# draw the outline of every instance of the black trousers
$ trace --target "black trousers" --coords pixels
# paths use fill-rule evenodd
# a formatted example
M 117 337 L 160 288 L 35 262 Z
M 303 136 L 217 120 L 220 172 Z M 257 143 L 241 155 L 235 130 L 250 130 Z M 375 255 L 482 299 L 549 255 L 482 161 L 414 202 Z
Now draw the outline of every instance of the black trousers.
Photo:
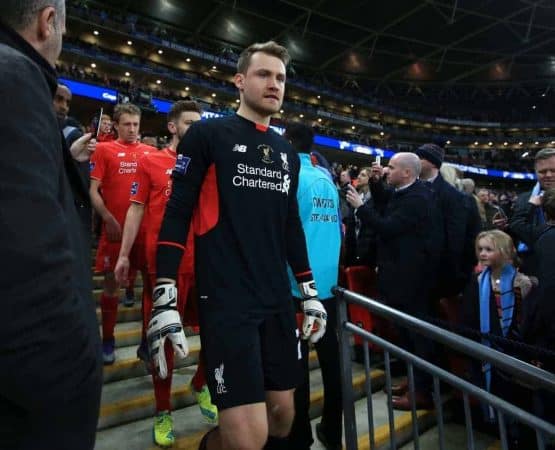
M 341 384 L 339 352 L 339 345 L 337 333 L 337 322 L 336 299 L 332 298 L 322 301 L 328 315 L 326 332 L 320 341 L 315 344 L 323 380 L 324 394 L 324 403 L 321 421 L 324 433 L 331 444 L 341 443 L 342 437 L 342 407 Z M 299 384 L 295 392 L 295 417 L 289 439 L 291 449 L 300 450 L 309 449 L 313 442 L 312 431 L 309 414 L 310 400 L 310 389 L 308 355 L 309 349 L 307 341 L 301 340 L 301 374 Z
M 86 385 L 82 385 L 77 395 L 65 402 L 53 402 L 43 409 L 29 410 L 12 402 L 4 397 L 0 397 L 0 449 L 27 450 L 45 449 L 68 450 L 92 450 L 94 446 L 100 403 L 101 378 L 90 380 Z

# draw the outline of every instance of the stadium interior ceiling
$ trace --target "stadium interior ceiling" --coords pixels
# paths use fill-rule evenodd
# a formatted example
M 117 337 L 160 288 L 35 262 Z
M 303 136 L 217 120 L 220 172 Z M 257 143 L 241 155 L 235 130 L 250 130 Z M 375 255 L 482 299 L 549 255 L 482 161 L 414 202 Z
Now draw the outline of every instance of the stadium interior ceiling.
M 329 127 L 357 138 L 363 135 L 369 145 L 395 146 L 399 149 L 440 136 L 444 144 L 478 150 L 492 149 L 520 151 L 529 155 L 555 138 L 555 112 L 552 87 L 555 75 L 555 2 L 548 0 L 395 0 L 387 3 L 374 1 L 288 0 L 207 0 L 203 1 L 165 0 L 123 0 L 116 3 L 104 0 L 80 0 L 70 4 L 86 3 L 87 7 L 138 25 L 150 24 L 162 39 L 200 50 L 232 62 L 242 49 L 253 42 L 274 39 L 288 48 L 293 58 L 288 77 L 322 88 L 322 93 L 290 84 L 287 92 L 285 110 L 278 119 L 311 121 L 318 127 Z M 136 39 L 131 43 L 129 29 L 84 18 L 68 8 L 68 44 L 87 44 L 96 51 L 116 53 L 128 58 L 137 66 L 143 63 L 211 78 L 232 92 L 233 66 L 197 57 L 184 58 L 183 51 Z M 237 107 L 237 95 L 216 91 L 205 86 L 190 86 L 170 76 L 162 78 L 151 70 L 128 70 L 112 58 L 94 60 L 89 53 L 64 46 L 61 63 L 68 66 L 74 64 L 93 69 L 102 78 L 108 76 L 126 78 L 134 85 L 148 85 L 155 93 L 162 88 L 175 94 Z M 468 123 L 453 124 L 433 121 L 433 117 L 470 118 Z M 376 107 L 365 107 L 351 98 L 378 99 Z M 163 132 L 163 122 L 147 119 L 147 125 L 152 131 Z M 518 113 L 512 121 L 494 115 L 511 109 Z M 93 104 L 72 105 L 74 112 L 90 112 Z M 367 128 L 344 118 L 349 116 L 379 126 Z M 324 95 L 327 90 L 348 93 L 343 101 L 336 96 Z M 479 125 L 478 121 L 503 124 L 499 127 Z M 379 106 L 391 104 L 400 112 L 393 112 Z M 314 114 L 303 112 L 302 104 L 314 109 Z M 424 112 L 430 120 L 417 117 L 415 113 Z M 320 113 L 325 110 L 333 113 L 329 118 Z
M 443 85 L 492 83 L 501 81 L 537 85 L 551 82 L 555 73 L 555 3 L 550 0 L 396 0 L 389 2 L 370 1 L 290 0 L 208 0 L 204 1 L 162 0 L 124 0 L 118 3 L 119 7 L 163 23 L 193 44 L 204 43 L 212 47 L 221 46 L 222 51 L 237 53 L 252 42 L 273 39 L 287 46 L 293 58 L 293 67 L 307 75 L 323 77 L 353 77 L 363 83 L 366 79 L 384 86 L 390 81 L 439 83 Z M 94 2 L 109 7 L 115 3 L 105 0 Z

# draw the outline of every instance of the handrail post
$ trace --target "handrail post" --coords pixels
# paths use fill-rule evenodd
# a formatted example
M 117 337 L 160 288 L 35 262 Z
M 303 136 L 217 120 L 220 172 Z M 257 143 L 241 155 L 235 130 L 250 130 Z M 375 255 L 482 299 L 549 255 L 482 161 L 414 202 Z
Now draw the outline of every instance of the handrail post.
M 350 345 L 349 339 L 350 333 L 347 332 L 344 324 L 348 321 L 347 312 L 347 305 L 340 292 L 336 292 L 337 304 L 337 318 L 338 322 L 337 326 L 339 343 L 341 369 L 343 412 L 346 450 L 357 450 L 357 441 L 356 420 L 353 389 L 352 384 L 352 367 Z

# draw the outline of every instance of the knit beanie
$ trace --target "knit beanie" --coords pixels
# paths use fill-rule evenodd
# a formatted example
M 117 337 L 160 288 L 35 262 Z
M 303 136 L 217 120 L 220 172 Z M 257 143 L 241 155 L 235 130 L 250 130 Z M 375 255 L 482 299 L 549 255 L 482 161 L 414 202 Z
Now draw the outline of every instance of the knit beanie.
M 426 160 L 430 162 L 439 169 L 443 163 L 444 157 L 444 149 L 437 145 L 432 143 L 428 143 L 423 145 L 416 149 L 414 153 L 420 158 Z

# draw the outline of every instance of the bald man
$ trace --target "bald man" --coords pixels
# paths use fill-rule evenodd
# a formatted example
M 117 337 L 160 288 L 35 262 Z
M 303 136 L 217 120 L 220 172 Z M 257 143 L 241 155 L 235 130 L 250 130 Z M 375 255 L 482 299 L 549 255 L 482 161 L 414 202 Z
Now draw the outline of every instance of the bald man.
M 418 179 L 421 169 L 421 162 L 414 153 L 397 153 L 388 164 L 387 182 L 391 188 L 384 187 L 381 180 L 381 168 L 374 163 L 373 172 L 370 183 L 374 205 L 363 204 L 354 188 L 347 193 L 346 199 L 356 210 L 357 217 L 366 225 L 374 229 L 377 235 L 378 256 L 377 260 L 378 272 L 378 286 L 381 300 L 392 307 L 414 316 L 428 316 L 430 304 L 429 297 L 435 271 L 433 262 L 438 260 L 438 249 L 433 240 L 434 220 L 437 216 L 430 188 Z M 430 386 L 429 379 L 419 372 L 415 370 L 416 396 L 417 407 L 431 407 Z M 426 344 L 419 336 L 404 334 L 401 343 L 410 351 L 423 357 L 426 352 Z M 410 397 L 394 397 L 393 402 L 398 409 L 410 409 Z

